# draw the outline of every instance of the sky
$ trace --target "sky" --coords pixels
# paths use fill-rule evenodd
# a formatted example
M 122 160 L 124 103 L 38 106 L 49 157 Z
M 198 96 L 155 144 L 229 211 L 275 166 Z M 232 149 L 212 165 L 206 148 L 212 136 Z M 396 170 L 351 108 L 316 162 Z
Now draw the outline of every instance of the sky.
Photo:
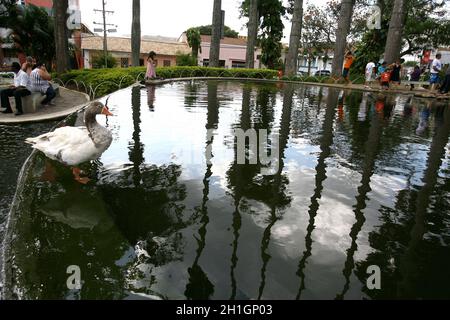
M 179 37 L 183 31 L 193 26 L 206 25 L 211 24 L 212 18 L 213 0 L 164 0 L 160 1 L 148 0 L 141 0 L 141 34 L 146 35 L 174 37 Z M 113 36 L 130 35 L 131 31 L 132 11 L 132 0 L 107 0 L 105 9 L 115 11 L 113 15 L 107 15 L 107 23 L 111 23 L 118 26 L 118 32 L 109 35 Z M 239 18 L 239 6 L 242 0 L 222 0 L 222 9 L 225 10 L 225 24 L 238 32 L 242 35 L 247 35 L 247 30 L 244 26 L 247 21 L 247 18 Z M 102 0 L 80 0 L 80 5 L 82 21 L 85 24 L 92 30 L 94 29 L 93 21 L 102 22 L 102 17 L 100 13 L 94 13 L 94 9 L 102 9 Z M 289 21 L 284 20 L 285 28 L 283 42 L 288 42 L 291 25 Z M 310 0 L 309 2 L 319 5 L 325 3 L 327 0 Z M 286 3 L 288 0 L 282 0 Z

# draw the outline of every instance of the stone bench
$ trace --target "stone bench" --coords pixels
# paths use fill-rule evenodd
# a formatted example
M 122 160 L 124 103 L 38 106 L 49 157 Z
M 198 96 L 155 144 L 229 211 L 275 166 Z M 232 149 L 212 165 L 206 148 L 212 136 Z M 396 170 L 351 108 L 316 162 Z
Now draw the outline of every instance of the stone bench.
M 22 108 L 24 113 L 33 113 L 37 111 L 41 105 L 41 102 L 44 100 L 45 96 L 39 92 L 34 92 L 29 95 L 22 98 Z M 60 94 L 59 85 L 55 84 L 51 84 L 54 89 L 57 97 L 61 95 Z

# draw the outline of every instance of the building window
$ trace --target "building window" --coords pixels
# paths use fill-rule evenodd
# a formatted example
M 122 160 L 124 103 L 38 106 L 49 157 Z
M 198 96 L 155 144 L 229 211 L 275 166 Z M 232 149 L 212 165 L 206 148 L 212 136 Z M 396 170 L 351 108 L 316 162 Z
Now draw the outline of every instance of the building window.
M 171 61 L 169 60 L 164 60 L 163 62 L 163 66 L 166 67 L 170 67 L 171 65 Z
M 140 66 L 144 66 L 144 59 L 139 59 L 139 64 Z
M 129 65 L 129 59 L 127 58 L 121 58 L 120 60 L 120 64 L 122 68 L 127 68 Z
M 209 65 L 209 59 L 203 59 L 203 65 L 204 67 L 208 67 Z
M 232 68 L 245 68 L 246 66 L 245 61 L 232 61 Z

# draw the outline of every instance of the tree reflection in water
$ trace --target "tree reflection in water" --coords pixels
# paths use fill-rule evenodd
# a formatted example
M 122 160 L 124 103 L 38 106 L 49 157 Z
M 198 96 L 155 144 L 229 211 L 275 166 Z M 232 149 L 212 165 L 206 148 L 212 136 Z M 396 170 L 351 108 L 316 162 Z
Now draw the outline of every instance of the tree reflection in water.
M 71 170 L 36 153 L 25 168 L 12 216 L 11 246 L 6 285 L 21 298 L 119 299 L 142 294 L 167 298 L 209 299 L 216 298 L 245 299 L 325 297 L 338 298 L 419 298 L 448 297 L 450 282 L 445 276 L 450 261 L 448 160 L 449 108 L 410 97 L 389 95 L 379 96 L 348 91 L 338 107 L 339 91 L 325 88 L 284 85 L 207 81 L 158 87 L 158 108 L 150 112 L 147 105 L 147 91 L 136 88 L 114 94 L 122 107 L 117 109 L 119 116 L 109 119 L 115 140 L 107 154 L 83 168 L 93 181 L 85 187 L 73 181 Z M 268 150 L 275 134 L 279 137 L 279 169 L 269 176 L 261 175 L 262 164 L 237 165 L 237 143 L 229 138 L 234 128 L 267 130 L 269 139 L 265 144 Z M 379 265 L 382 272 L 382 290 L 370 291 L 365 287 L 368 265 Z M 79 264 L 84 288 L 79 292 L 68 289 L 66 267 Z M 214 158 L 206 166 L 188 163 L 185 152 L 209 153 L 214 145 Z M 203 135 L 207 129 L 217 129 L 217 136 Z M 69 121 L 72 125 L 82 118 L 80 113 Z M 323 285 L 326 276 L 329 284 Z
M 203 192 L 202 203 L 200 209 L 200 221 L 201 225 L 198 231 L 200 238 L 196 239 L 198 246 L 193 264 L 188 270 L 189 276 L 189 280 L 185 290 L 185 295 L 187 299 L 197 300 L 210 298 L 214 292 L 214 285 L 211 283 L 206 274 L 199 265 L 199 261 L 206 243 L 207 226 L 209 222 L 208 209 L 207 205 L 209 193 L 209 188 L 210 178 L 212 174 L 212 161 L 209 161 L 206 165 L 206 171 L 203 180 Z M 217 129 L 219 120 L 219 108 L 220 108 L 217 97 L 217 82 L 212 82 L 208 89 L 207 121 L 206 128 L 208 130 Z M 205 154 L 212 154 L 212 147 L 214 136 L 210 136 L 207 134 L 205 150 Z

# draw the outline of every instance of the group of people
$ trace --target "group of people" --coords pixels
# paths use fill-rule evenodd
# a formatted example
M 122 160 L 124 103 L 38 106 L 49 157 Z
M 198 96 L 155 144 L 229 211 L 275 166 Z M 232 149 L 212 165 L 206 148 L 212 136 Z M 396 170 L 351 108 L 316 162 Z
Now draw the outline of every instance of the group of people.
M 13 113 L 10 103 L 9 98 L 14 96 L 16 110 L 15 115 L 18 116 L 23 114 L 22 103 L 22 98 L 29 95 L 34 92 L 39 92 L 45 96 L 44 100 L 40 103 L 44 106 L 48 106 L 55 97 L 56 95 L 55 91 L 49 81 L 51 80 L 51 76 L 42 62 L 37 62 L 31 57 L 27 57 L 26 61 L 22 66 L 17 62 L 13 62 L 11 67 L 14 74 L 14 84 L 7 88 L 1 91 L 0 95 L 1 97 L 1 107 L 5 109 L 1 112 L 5 114 Z
M 378 80 L 382 88 L 389 89 L 391 83 L 394 84 L 400 84 L 401 80 L 402 60 L 398 59 L 395 62 L 389 65 L 385 61 L 377 67 L 374 62 L 370 62 L 366 65 L 365 72 L 366 87 L 368 88 L 370 83 Z M 441 84 L 440 74 L 443 66 L 441 60 L 442 55 L 438 53 L 432 63 L 430 70 L 430 79 L 431 91 L 435 91 L 440 84 L 439 93 L 446 94 L 450 91 L 450 67 L 447 68 L 445 78 Z M 415 82 L 420 81 L 421 75 L 425 72 L 425 68 L 421 69 L 417 64 L 410 75 L 410 81 Z M 410 84 L 411 91 L 414 89 L 414 84 Z

